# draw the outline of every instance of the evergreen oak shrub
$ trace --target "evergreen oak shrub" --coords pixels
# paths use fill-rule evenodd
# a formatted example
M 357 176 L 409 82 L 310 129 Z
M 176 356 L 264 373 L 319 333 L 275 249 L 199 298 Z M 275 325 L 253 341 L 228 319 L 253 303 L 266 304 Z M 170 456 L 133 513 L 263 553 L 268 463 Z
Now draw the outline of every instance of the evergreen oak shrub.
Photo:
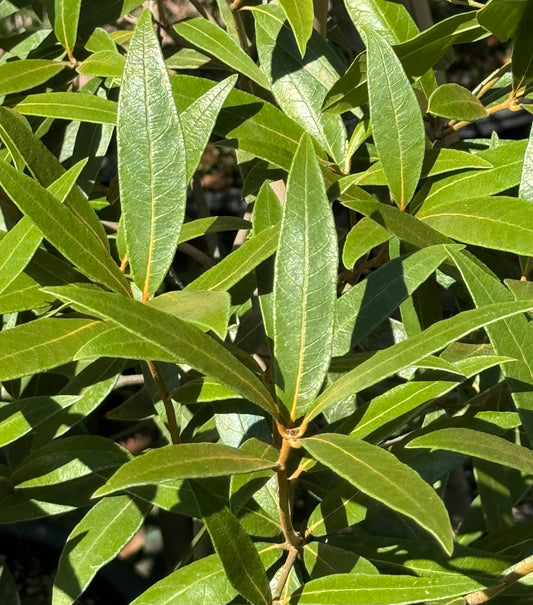
M 153 507 L 201 520 L 214 549 L 210 556 L 195 556 L 196 536 L 174 570 L 133 601 L 134 605 L 323 604 L 490 603 L 516 605 L 533 603 L 533 520 L 517 524 L 512 509 L 531 488 L 533 472 L 533 298 L 528 279 L 533 255 L 533 143 L 527 140 L 459 139 L 461 127 L 503 110 L 526 111 L 533 88 L 533 1 L 455 2 L 448 17 L 421 32 L 403 5 L 393 0 L 345 0 L 346 12 L 363 42 L 358 53 L 340 38 L 344 28 L 327 27 L 326 2 L 306 0 L 216 2 L 216 11 L 206 12 L 197 1 L 200 16 L 174 23 L 171 9 L 186 3 L 95 0 L 1 0 L 2 54 L 0 61 L 0 180 L 3 223 L 0 244 L 0 379 L 2 383 L 0 414 L 0 522 L 9 524 L 78 509 L 80 514 L 62 552 L 51 603 L 73 604 L 99 570 L 129 542 Z M 235 150 L 250 211 L 245 218 L 188 215 L 187 192 L 209 139 Z M 169 444 L 135 455 L 93 429 L 90 417 L 125 377 L 144 372 L 145 387 L 120 403 L 110 416 L 131 420 L 153 419 Z M 473 89 L 438 82 L 436 72 L 450 58 L 451 46 L 484 40 L 491 34 L 513 42 L 511 58 Z M 455 532 L 443 500 L 448 477 L 466 464 L 472 467 L 476 495 Z M 109 183 L 97 175 L 115 135 L 119 175 Z M 19 603 L 6 561 L 0 579 L 3 603 Z M 235 248 L 217 258 L 216 232 L 240 232 Z M 200 260 L 173 262 L 178 249 Z

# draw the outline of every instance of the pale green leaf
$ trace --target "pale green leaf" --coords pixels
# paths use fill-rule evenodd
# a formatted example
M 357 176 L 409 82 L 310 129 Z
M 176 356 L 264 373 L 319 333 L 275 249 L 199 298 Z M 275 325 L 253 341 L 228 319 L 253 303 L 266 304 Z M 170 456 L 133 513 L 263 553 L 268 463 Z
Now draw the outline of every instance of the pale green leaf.
M 486 117 L 488 112 L 479 99 L 464 87 L 454 83 L 440 85 L 432 94 L 429 100 L 428 111 L 438 116 L 456 120 L 473 121 Z
M 252 60 L 229 35 L 228 33 L 215 24 L 203 18 L 193 18 L 174 25 L 174 29 L 180 36 L 199 49 L 214 57 L 234 70 L 246 76 L 264 88 L 269 89 L 269 82 L 262 72 Z
M 336 381 L 321 394 L 307 414 L 306 421 L 310 420 L 335 403 L 342 400 L 419 361 L 472 331 L 528 310 L 528 303 L 522 302 L 521 306 L 514 303 L 505 303 L 489 305 L 473 310 L 465 311 L 451 318 L 437 322 L 419 334 L 400 342 L 386 349 L 378 351 L 369 359 Z
M 54 0 L 54 31 L 59 42 L 65 49 L 70 59 L 73 59 L 73 50 L 76 42 L 79 18 L 80 16 L 81 0 Z
M 15 106 L 16 110 L 22 114 L 70 120 L 107 124 L 116 124 L 117 104 L 113 101 L 94 95 L 70 92 L 51 92 L 29 95 Z
M 410 518 L 433 535 L 449 555 L 453 550 L 453 533 L 445 506 L 432 487 L 425 483 L 415 471 L 401 462 L 392 454 L 382 448 L 348 436 L 336 434 L 321 434 L 300 441 L 312 456 L 365 493 L 390 508 Z
M 83 223 L 71 211 L 33 179 L 0 160 L 0 183 L 8 195 L 33 222 L 41 232 L 43 236 L 86 275 L 116 291 L 129 295 L 129 285 L 113 259 L 92 231 L 88 231 Z
M 68 63 L 53 61 L 42 59 L 27 59 L 13 61 L 0 65 L 0 95 L 4 95 L 24 91 L 35 87 L 45 82 L 63 70 Z
M 276 417 L 278 412 L 267 390 L 256 376 L 219 343 L 194 326 L 173 316 L 141 303 L 121 296 L 92 289 L 73 286 L 67 286 L 58 288 L 45 288 L 58 296 L 63 300 L 114 322 L 131 333 L 138 339 L 140 338 L 166 352 L 171 360 L 184 361 L 196 369 L 222 382 Z
M 345 5 L 350 16 L 357 29 L 366 28 L 371 29 L 376 33 L 386 39 L 389 44 L 393 44 L 405 41 L 419 34 L 418 29 L 406 8 L 402 4 L 385 0 L 345 0 Z
M 120 78 L 122 77 L 125 64 L 125 58 L 113 48 L 113 50 L 100 50 L 95 52 L 77 66 L 77 70 L 80 74 L 107 77 Z
M 102 322 L 84 319 L 52 319 L 46 318 L 30 322 L 0 333 L 0 380 L 4 381 L 44 371 L 72 361 L 78 349 L 85 343 L 102 330 Z
M 288 178 L 287 195 L 282 222 L 278 253 L 276 257 L 273 299 L 276 390 L 291 419 L 295 419 L 305 413 L 321 386 L 330 362 L 336 294 L 337 258 L 337 240 L 332 212 L 321 173 L 310 138 L 305 135 L 296 153 Z
M 104 496 L 123 489 L 140 485 L 151 485 L 181 479 L 225 476 L 233 474 L 247 473 L 259 470 L 271 469 L 277 464 L 266 458 L 259 458 L 242 450 L 222 444 L 204 443 L 191 443 L 187 444 L 170 445 L 147 452 L 124 465 L 96 492 L 95 496 Z
M 167 72 L 154 30 L 150 10 L 145 10 L 139 18 L 129 47 L 119 99 L 117 125 L 118 164 L 123 226 L 129 263 L 134 280 L 146 300 L 156 291 L 164 278 L 174 257 L 185 212 L 187 182 L 186 173 L 186 154 L 182 129 L 173 99 Z
M 417 437 L 408 443 L 406 447 L 437 449 L 443 449 L 460 453 L 517 469 L 525 473 L 533 474 L 533 452 L 529 449 L 511 442 L 498 436 L 466 428 L 453 427 L 435 430 L 425 435 Z
M 85 476 L 115 469 L 127 463 L 131 456 L 128 452 L 110 439 L 93 435 L 78 435 L 52 441 L 40 448 L 34 450 L 15 468 L 11 475 L 11 480 L 17 489 L 54 485 Z
M 372 131 L 375 144 L 390 189 L 400 209 L 405 209 L 416 189 L 421 172 L 425 148 L 425 131 L 421 113 L 416 96 L 397 56 L 386 41 L 372 30 L 364 29 L 367 52 L 367 72 L 369 92 L 369 101 Z
M 312 33 L 313 29 L 314 11 L 313 0 L 280 0 L 280 3 L 283 8 L 294 34 L 301 56 L 304 56 L 307 43 Z
M 89 51 L 93 53 L 106 50 L 115 52 L 117 51 L 115 43 L 108 32 L 102 27 L 97 27 L 93 32 L 90 37 L 85 44 L 85 48 Z
M 530 201 L 533 201 L 533 128 L 530 131 L 528 142 L 524 156 L 522 172 L 519 190 L 519 196 L 523 199 Z

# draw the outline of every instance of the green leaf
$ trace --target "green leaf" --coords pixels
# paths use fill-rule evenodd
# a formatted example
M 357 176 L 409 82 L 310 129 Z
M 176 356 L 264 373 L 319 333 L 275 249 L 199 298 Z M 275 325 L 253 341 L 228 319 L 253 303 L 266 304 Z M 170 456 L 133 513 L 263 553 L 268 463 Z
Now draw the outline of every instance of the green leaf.
M 69 92 L 52 92 L 29 95 L 14 107 L 20 114 L 87 122 L 107 124 L 115 124 L 117 117 L 117 103 L 95 95 Z
M 276 390 L 291 419 L 301 416 L 313 401 L 323 382 L 330 361 L 336 294 L 337 258 L 337 240 L 332 212 L 310 137 L 304 136 L 296 153 L 288 178 L 287 195 L 282 222 L 278 252 L 276 256 L 273 298 Z
M 97 474 L 107 470 L 112 470 L 127 463 L 131 456 L 128 452 L 110 439 L 93 435 L 78 435 L 52 441 L 46 445 L 31 452 L 15 469 L 11 475 L 11 480 L 17 489 L 54 485 L 92 474 Z
M 123 74 L 125 63 L 125 57 L 116 51 L 113 44 L 113 50 L 100 50 L 95 52 L 77 66 L 77 71 L 81 74 L 99 76 L 104 77 L 121 78 Z
M 249 221 L 237 217 L 227 216 L 211 216 L 184 223 L 180 233 L 179 243 L 183 243 L 209 233 L 217 233 L 223 231 L 236 231 L 240 229 L 248 229 L 252 226 Z
M 222 137 L 227 137 L 228 143 L 237 144 L 240 149 L 288 170 L 302 134 L 303 129 L 277 107 L 258 97 L 234 89 L 229 94 L 215 126 L 215 133 Z M 213 86 L 211 81 L 191 76 L 180 75 L 170 77 L 175 102 L 180 113 Z
M 186 161 L 186 176 L 187 182 L 193 177 L 210 137 L 217 118 L 228 95 L 237 82 L 237 76 L 231 76 L 213 87 L 192 103 L 180 116 L 184 141 Z
M 313 0 L 280 0 L 280 3 L 285 13 L 293 31 L 302 58 L 305 53 L 307 43 L 311 36 L 313 29 L 314 11 Z
M 425 148 L 425 131 L 421 113 L 416 96 L 396 54 L 383 38 L 370 29 L 364 29 L 367 51 L 367 72 L 369 92 L 369 101 L 372 131 L 376 149 L 391 191 L 399 207 L 403 210 L 411 199 L 420 178 Z
M 50 319 L 46 318 L 30 322 L 0 333 L 0 380 L 4 381 L 44 371 L 63 364 L 72 361 L 77 350 L 87 341 L 101 331 L 102 322 L 84 319 Z
M 94 233 L 87 230 L 86 226 L 66 207 L 50 193 L 34 180 L 6 163 L 0 160 L 0 183 L 5 191 L 21 210 L 25 214 L 30 217 L 45 238 L 86 275 L 112 289 L 130 296 L 129 285 L 115 262 Z
M 507 0 L 503 2 L 500 0 L 492 0 L 485 5 L 481 10 L 477 11 L 477 19 L 481 26 L 498 36 L 503 43 L 514 35 L 526 8 L 527 0 Z
M 519 189 L 519 197 L 529 201 L 533 201 L 533 127 L 530 131 L 528 142 L 524 156 L 522 172 Z
M 515 186 L 520 182 L 524 155 L 527 143 L 524 139 L 519 141 L 506 142 L 494 148 L 480 151 L 477 156 L 492 163 L 494 167 L 483 170 L 465 171 L 461 173 L 437 178 L 424 184 L 413 200 L 413 206 L 417 207 L 422 201 L 426 210 L 430 210 L 433 205 L 469 199 L 478 197 L 481 190 L 484 196 L 496 194 Z
M 388 241 L 393 235 L 380 225 L 368 217 L 363 217 L 350 231 L 347 235 L 344 245 L 342 259 L 344 266 L 348 269 L 353 269 L 356 261 L 365 254 L 369 252 L 374 248 Z
M 202 519 L 209 533 L 213 545 L 221 561 L 230 582 L 250 603 L 270 605 L 272 598 L 269 583 L 264 566 L 258 553 L 248 534 L 230 510 L 226 507 L 221 508 L 214 504 L 212 496 L 204 487 L 198 484 L 193 484 L 192 487 L 200 509 Z
M 310 542 L 304 546 L 304 555 L 306 567 L 312 580 L 313 579 L 338 573 L 352 574 L 350 573 L 379 574 L 378 570 L 367 560 L 355 553 L 323 542 Z
M 409 255 L 391 260 L 346 292 L 336 301 L 334 337 L 332 354 L 338 356 L 346 353 L 365 336 L 380 324 L 429 277 L 448 256 L 446 246 L 430 246 Z
M 440 85 L 432 94 L 429 100 L 428 111 L 435 115 L 457 120 L 472 121 L 486 117 L 488 112 L 479 99 L 464 87 L 453 83 Z
M 533 80 L 533 40 L 531 34 L 531 24 L 533 17 L 533 2 L 527 1 L 520 20 L 516 33 L 512 54 L 513 88 L 513 94 L 518 97 L 523 95 L 530 91 Z
M 394 455 L 380 447 L 344 435 L 334 434 L 322 434 L 301 440 L 306 450 L 316 459 L 368 495 L 394 510 L 409 517 L 435 537 L 449 555 L 453 550 L 453 534 L 446 508 L 431 486 L 424 482 L 414 470 L 399 461 Z
M 174 24 L 175 31 L 184 39 L 207 54 L 214 57 L 237 72 L 241 73 L 264 88 L 270 88 L 268 79 L 252 60 L 225 31 L 215 24 L 204 18 L 194 18 Z
M 58 40 L 67 52 L 69 59 L 73 60 L 73 50 L 76 42 L 78 25 L 81 5 L 81 0 L 55 0 L 54 5 L 54 31 Z
M 364 28 L 371 29 L 377 34 L 385 38 L 389 44 L 393 44 L 407 40 L 416 36 L 419 32 L 412 18 L 405 7 L 401 4 L 384 0 L 345 0 L 345 6 L 351 18 L 357 29 Z
M 533 229 L 529 226 L 533 220 L 533 208 L 529 203 L 519 198 L 503 196 L 470 199 L 456 202 L 449 201 L 438 205 L 432 204 L 430 210 L 423 207 L 417 216 L 432 227 L 447 236 L 463 242 L 494 249 L 532 256 L 533 252 L 532 238 Z
M 7 565 L 5 556 L 0 556 L 0 597 L 5 605 L 21 605 L 16 582 Z
M 63 300 L 114 322 L 134 335 L 167 352 L 170 358 L 187 363 L 199 371 L 219 380 L 276 417 L 278 412 L 267 390 L 253 373 L 214 339 L 204 334 L 196 327 L 173 316 L 136 301 L 114 294 L 83 287 L 67 286 L 45 290 L 52 292 Z
M 153 307 L 196 325 L 204 331 L 211 330 L 222 339 L 226 336 L 229 321 L 231 298 L 226 292 L 206 291 L 195 291 L 184 290 L 165 293 L 151 300 L 148 304 Z
M 53 588 L 52 601 L 58 605 L 70 605 L 84 591 L 99 569 L 112 560 L 137 532 L 151 506 L 128 495 L 103 498 L 89 511 L 70 533 L 60 558 Z
M 186 286 L 186 290 L 197 290 L 226 291 L 236 284 L 276 251 L 279 237 L 279 224 L 273 226 L 248 239 L 238 248 L 226 256 L 218 263 Z
M 455 427 L 436 430 L 411 440 L 406 446 L 410 448 L 430 448 L 431 450 L 440 449 L 457 452 L 517 469 L 525 473 L 533 474 L 533 453 L 530 449 L 513 443 L 498 436 L 466 428 L 459 428 Z
M 0 65 L 0 95 L 6 95 L 23 91 L 33 88 L 45 82 L 63 70 L 69 64 L 62 62 L 53 61 L 42 59 L 27 59 L 21 60 L 13 61 Z
M 146 300 L 157 290 L 165 276 L 174 257 L 185 212 L 187 182 L 186 173 L 187 162 L 182 129 L 173 99 L 167 72 L 153 27 L 150 10 L 145 10 L 139 18 L 129 47 L 119 99 L 117 124 L 118 165 L 123 224 L 128 260 L 134 280 Z
M 181 479 L 225 476 L 233 474 L 247 473 L 259 470 L 272 469 L 277 464 L 266 458 L 259 458 L 239 449 L 222 444 L 204 443 L 192 443 L 188 444 L 169 445 L 150 451 L 122 466 L 94 495 L 95 497 L 104 496 L 120 490 L 139 485 L 151 485 Z
M 24 217 L 3 237 L 0 243 L 0 265 L 0 292 L 1 294 L 24 269 L 41 243 L 42 239 L 41 233 L 28 217 Z M 52 194 L 63 202 L 70 192 L 86 163 L 84 160 L 73 166 L 48 188 Z
M 94 53 L 106 50 L 109 51 L 117 52 L 117 49 L 115 43 L 109 33 L 105 29 L 101 27 L 97 27 L 93 32 L 90 37 L 85 44 L 85 48 L 89 51 Z
M 339 59 L 319 34 L 315 32 L 310 41 L 305 57 L 300 56 L 292 32 L 286 23 L 281 7 L 272 5 L 253 8 L 255 21 L 259 59 L 263 70 L 272 76 L 272 91 L 278 103 L 284 112 L 302 126 L 320 145 L 338 165 L 344 159 L 346 135 L 346 130 L 339 116 L 323 113 L 321 107 L 327 91 L 338 78 L 342 67 L 339 63 Z M 277 73 L 278 65 L 283 65 L 283 72 Z
M 16 165 L 22 171 L 25 163 L 38 182 L 45 187 L 49 186 L 64 173 L 65 169 L 52 152 L 47 149 L 39 138 L 32 133 L 25 119 L 16 112 L 0 106 L 0 137 L 15 159 L 18 158 Z M 64 203 L 85 227 L 88 232 L 92 232 L 101 242 L 105 249 L 109 249 L 107 235 L 97 216 L 92 209 L 87 199 L 78 187 L 74 187 Z
M 328 387 L 317 399 L 312 408 L 308 411 L 305 421 L 309 421 L 331 405 L 372 385 L 404 368 L 411 366 L 425 357 L 441 349 L 472 331 L 527 310 L 527 302 L 520 306 L 513 303 L 500 303 L 462 312 L 454 317 L 437 322 L 419 334 L 376 353 L 369 359 L 361 364 Z

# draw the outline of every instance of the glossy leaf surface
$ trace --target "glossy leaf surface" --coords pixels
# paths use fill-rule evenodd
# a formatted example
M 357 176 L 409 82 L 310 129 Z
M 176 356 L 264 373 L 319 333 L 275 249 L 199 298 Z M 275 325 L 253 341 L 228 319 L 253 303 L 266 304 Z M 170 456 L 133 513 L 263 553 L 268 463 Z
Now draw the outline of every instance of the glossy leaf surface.
M 304 57 L 306 45 L 311 35 L 313 29 L 314 9 L 312 0 L 281 0 L 280 5 L 281 3 L 295 36 L 301 55 Z
M 35 87 L 45 82 L 60 72 L 65 68 L 66 64 L 43 59 L 27 59 L 6 63 L 0 66 L 0 95 L 4 95 L 24 91 Z
M 67 52 L 69 58 L 73 59 L 73 50 L 76 40 L 81 4 L 81 0 L 55 0 L 54 5 L 54 31 L 59 41 Z
M 117 104 L 113 101 L 94 95 L 65 92 L 51 92 L 29 95 L 15 107 L 21 114 L 73 120 L 106 124 L 116 124 Z

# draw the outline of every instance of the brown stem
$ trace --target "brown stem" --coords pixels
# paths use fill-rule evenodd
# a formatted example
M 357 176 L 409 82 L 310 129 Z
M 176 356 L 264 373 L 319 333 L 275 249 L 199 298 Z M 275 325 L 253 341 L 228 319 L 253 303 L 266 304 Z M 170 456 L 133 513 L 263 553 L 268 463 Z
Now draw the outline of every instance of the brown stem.
M 466 596 L 466 601 L 468 605 L 480 605 L 488 601 L 511 585 L 517 582 L 526 576 L 533 572 L 533 559 L 530 557 L 514 566 L 511 572 L 501 578 L 502 584 L 489 587 Z
M 290 487 L 287 475 L 286 465 L 291 449 L 291 442 L 281 433 L 283 439 L 281 447 L 277 470 L 278 491 L 281 528 L 287 543 L 297 550 L 301 548 L 302 542 L 302 538 L 295 530 L 292 524 L 291 513 L 290 509 L 291 505 Z
M 180 436 L 180 432 L 171 396 L 157 365 L 154 361 L 147 361 L 147 364 L 159 394 L 164 405 L 167 418 L 168 427 L 173 444 L 177 444 L 181 442 Z
M 473 94 L 478 98 L 480 98 L 494 86 L 499 80 L 511 67 L 511 60 L 508 60 L 500 67 L 493 72 L 486 78 L 473 90 Z
M 246 34 L 243 20 L 241 15 L 238 10 L 241 4 L 242 4 L 242 0 L 238 1 L 237 0 L 229 5 L 232 11 L 235 27 L 239 38 L 239 42 L 243 50 L 248 54 L 249 52 L 248 40 Z
M 272 596 L 274 602 L 279 601 L 280 598 L 291 571 L 295 563 L 299 553 L 299 549 L 291 547 L 289 550 L 287 557 L 279 577 L 278 582 L 273 592 L 273 598 Z

